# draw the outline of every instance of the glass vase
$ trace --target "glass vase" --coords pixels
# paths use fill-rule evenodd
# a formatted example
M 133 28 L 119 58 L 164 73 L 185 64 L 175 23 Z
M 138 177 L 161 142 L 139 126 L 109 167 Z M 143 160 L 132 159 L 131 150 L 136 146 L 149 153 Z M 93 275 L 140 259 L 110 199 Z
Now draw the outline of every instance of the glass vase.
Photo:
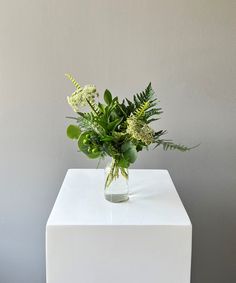
M 128 177 L 129 177 L 127 168 L 122 168 L 118 166 L 116 160 L 113 159 L 111 162 L 109 162 L 105 168 L 105 186 L 104 191 L 105 199 L 111 202 L 116 203 L 127 201 L 129 198 L 129 190 Z

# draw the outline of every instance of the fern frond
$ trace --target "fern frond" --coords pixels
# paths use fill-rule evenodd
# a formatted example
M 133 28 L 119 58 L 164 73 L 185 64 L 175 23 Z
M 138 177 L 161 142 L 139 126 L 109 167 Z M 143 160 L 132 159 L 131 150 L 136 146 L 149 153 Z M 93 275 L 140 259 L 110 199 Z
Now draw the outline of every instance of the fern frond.
M 138 118 L 143 117 L 145 115 L 145 111 L 148 109 L 150 104 L 149 101 L 145 101 L 147 102 L 143 102 L 140 106 L 140 107 L 135 110 L 134 115 Z
M 168 132 L 165 130 L 161 130 L 159 131 L 154 133 L 154 141 L 157 142 L 159 141 L 159 139 L 161 136 L 166 134 Z
M 79 125 L 82 130 L 87 131 L 93 131 L 97 133 L 98 135 L 103 136 L 105 133 L 104 129 L 96 122 L 96 119 L 92 113 L 83 113 L 79 112 L 77 113 L 81 116 L 77 119 Z
M 159 115 L 164 112 L 160 110 L 162 109 L 160 108 L 153 108 L 151 109 L 147 111 L 146 110 L 145 117 L 147 119 L 155 115 Z
M 134 101 L 133 106 L 133 114 L 136 115 L 140 112 L 140 115 L 146 123 L 150 123 L 151 122 L 156 120 L 154 119 L 148 119 L 151 117 L 155 115 L 159 115 L 162 113 L 161 108 L 156 108 L 157 104 L 157 100 L 158 99 L 154 98 L 154 94 L 155 94 L 152 88 L 151 83 L 149 83 L 149 84 L 145 90 L 139 94 L 134 95 L 133 98 Z M 128 104 L 131 109 L 131 102 L 127 100 Z
M 174 143 L 170 140 L 158 140 L 156 143 L 156 144 L 155 148 L 160 145 L 162 145 L 164 150 L 166 151 L 169 150 L 178 150 L 182 152 L 188 151 L 193 148 L 189 148 L 189 147 L 179 144 L 176 144 Z
M 81 88 L 81 87 L 77 81 L 76 81 L 74 77 L 71 76 L 73 75 L 67 74 L 64 75 L 73 83 L 77 90 Z
M 137 109 L 143 104 L 146 102 L 148 102 L 150 103 L 149 107 L 153 107 L 157 104 L 155 103 L 156 99 L 153 99 L 154 93 L 150 82 L 149 84 L 145 90 L 139 94 L 134 95 L 133 97 L 136 108 Z

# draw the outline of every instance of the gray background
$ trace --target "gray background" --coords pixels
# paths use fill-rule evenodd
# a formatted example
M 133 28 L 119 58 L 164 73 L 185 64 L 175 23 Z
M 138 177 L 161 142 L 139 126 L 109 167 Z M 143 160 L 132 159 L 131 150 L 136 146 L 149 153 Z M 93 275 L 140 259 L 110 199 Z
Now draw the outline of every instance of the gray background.
M 95 167 L 96 163 L 76 152 L 76 145 L 66 138 L 65 131 L 68 122 L 64 116 L 73 114 L 65 101 L 74 88 L 64 77 L 64 72 L 72 72 L 82 84 L 94 83 L 101 92 L 107 88 L 120 97 L 129 96 L 143 89 L 151 81 L 158 94 L 164 113 L 160 122 L 156 124 L 157 129 L 168 129 L 169 137 L 179 142 L 191 145 L 201 142 L 201 147 L 188 153 L 153 151 L 141 153 L 134 167 L 139 168 L 168 168 L 193 224 L 193 246 L 192 283 L 236 283 L 236 225 L 235 221 L 236 205 L 236 157 L 235 144 L 236 138 L 235 123 L 236 119 L 235 78 L 235 47 L 236 5 L 234 0 L 190 0 L 88 1 L 24 0 L 20 1 L 0 0 L 0 180 L 0 283 L 45 283 L 44 238 L 45 224 L 67 169 L 74 167 Z

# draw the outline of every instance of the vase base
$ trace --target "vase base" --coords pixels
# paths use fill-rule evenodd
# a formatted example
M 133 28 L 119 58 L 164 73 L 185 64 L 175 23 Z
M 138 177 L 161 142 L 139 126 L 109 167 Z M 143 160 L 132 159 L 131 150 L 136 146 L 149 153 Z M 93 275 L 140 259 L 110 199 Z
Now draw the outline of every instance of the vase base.
M 105 198 L 106 200 L 111 202 L 116 203 L 124 202 L 129 200 L 129 196 L 126 194 L 105 194 Z

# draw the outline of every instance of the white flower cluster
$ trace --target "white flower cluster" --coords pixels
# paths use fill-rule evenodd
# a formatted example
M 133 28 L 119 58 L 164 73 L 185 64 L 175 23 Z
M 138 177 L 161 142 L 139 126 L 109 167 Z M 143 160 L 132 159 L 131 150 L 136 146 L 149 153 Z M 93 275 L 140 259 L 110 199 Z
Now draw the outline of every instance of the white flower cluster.
M 127 133 L 133 138 L 137 140 L 141 141 L 146 145 L 153 143 L 154 139 L 154 130 L 146 124 L 140 120 L 137 117 L 133 116 L 132 116 L 127 119 Z
M 86 106 L 88 101 L 92 103 L 94 103 L 95 95 L 97 94 L 96 87 L 93 85 L 84 85 L 86 86 L 77 88 L 75 92 L 69 97 L 67 97 L 67 100 L 69 104 L 75 112 L 78 112 L 80 107 Z

